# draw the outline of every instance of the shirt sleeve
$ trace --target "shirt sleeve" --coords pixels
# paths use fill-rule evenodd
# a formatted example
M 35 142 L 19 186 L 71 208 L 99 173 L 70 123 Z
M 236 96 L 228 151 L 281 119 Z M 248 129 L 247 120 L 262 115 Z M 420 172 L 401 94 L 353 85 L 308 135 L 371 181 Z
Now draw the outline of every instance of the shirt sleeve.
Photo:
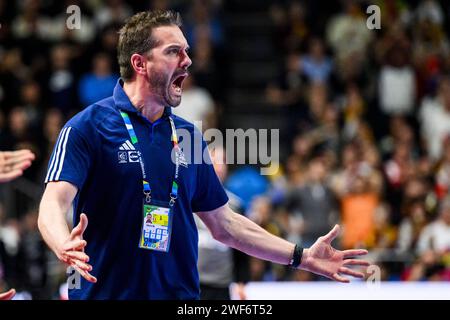
M 60 133 L 49 161 L 47 173 L 45 179 L 45 183 L 56 181 L 66 181 L 72 183 L 79 189 L 81 189 L 87 177 L 92 164 L 92 153 L 87 141 L 76 128 L 69 126 L 65 126 Z
M 197 212 L 210 211 L 218 208 L 226 204 L 229 199 L 216 173 L 209 157 L 209 152 L 204 152 L 206 159 L 200 164 L 198 164 L 197 172 L 196 189 L 194 196 L 191 203 L 193 212 Z M 206 143 L 202 140 L 202 148 L 204 151 L 207 147 Z

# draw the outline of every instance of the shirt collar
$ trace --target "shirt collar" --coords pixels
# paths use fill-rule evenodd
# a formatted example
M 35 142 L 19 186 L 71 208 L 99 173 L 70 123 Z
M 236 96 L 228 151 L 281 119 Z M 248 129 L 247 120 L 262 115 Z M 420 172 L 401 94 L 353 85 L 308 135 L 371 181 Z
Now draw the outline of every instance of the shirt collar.
M 138 111 L 131 102 L 129 98 L 123 89 L 123 83 L 124 83 L 122 78 L 119 78 L 114 89 L 113 93 L 113 97 L 116 108 L 117 108 L 124 111 L 132 113 L 139 113 Z M 164 109 L 163 118 L 167 117 L 171 115 L 172 115 L 171 107 L 165 107 Z

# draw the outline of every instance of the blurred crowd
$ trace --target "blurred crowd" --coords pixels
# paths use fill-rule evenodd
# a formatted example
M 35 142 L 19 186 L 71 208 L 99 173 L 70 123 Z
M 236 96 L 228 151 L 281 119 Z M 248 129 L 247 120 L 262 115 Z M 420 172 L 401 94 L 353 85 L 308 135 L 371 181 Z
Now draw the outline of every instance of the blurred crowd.
M 427 0 L 405 1 L 398 0 L 338 1 L 321 8 L 313 1 L 287 1 L 274 1 L 267 9 L 280 72 L 267 86 L 265 95 L 274 112 L 286 114 L 288 120 L 281 132 L 281 141 L 291 146 L 277 173 L 268 177 L 259 176 L 257 168 L 245 166 L 229 172 L 222 166 L 217 168 L 236 209 L 271 232 L 308 247 L 337 222 L 344 228 L 336 246 L 340 248 L 364 247 L 369 249 L 372 262 L 380 266 L 382 280 L 420 281 L 425 280 L 450 281 L 450 52 L 448 32 L 450 28 L 450 4 L 445 1 Z M 102 0 L 56 1 L 33 0 L 13 1 L 0 0 L 0 150 L 31 149 L 37 158 L 20 181 L 0 187 L 0 292 L 12 285 L 19 290 L 18 298 L 67 298 L 64 289 L 65 269 L 46 248 L 36 227 L 37 206 L 42 190 L 48 160 L 60 130 L 67 119 L 91 103 L 110 95 L 119 76 L 116 55 L 117 32 L 124 20 L 135 12 L 151 9 L 174 9 L 181 12 L 193 62 L 190 79 L 185 85 L 182 103 L 175 112 L 188 120 L 203 120 L 203 129 L 221 126 L 221 110 L 226 110 L 226 79 L 228 59 L 224 49 L 227 42 L 224 19 L 224 4 L 220 0 L 170 1 L 163 0 L 145 1 Z M 237 254 L 214 243 L 200 227 L 200 276 L 204 290 L 227 287 L 232 281 L 291 281 L 324 280 L 313 275 Z M 366 25 L 368 4 L 377 4 L 381 10 L 381 30 L 370 30 Z M 66 24 L 66 8 L 74 4 L 81 9 L 81 28 L 70 30 Z M 211 267 L 213 251 L 222 269 Z
M 268 219 L 286 236 L 309 245 L 338 221 L 344 228 L 340 243 L 341 248 L 364 247 L 370 249 L 372 261 L 380 266 L 383 280 L 450 280 L 450 212 L 449 191 L 450 127 L 450 55 L 448 38 L 450 6 L 448 2 L 432 0 L 414 1 L 384 1 L 340 1 L 337 8 L 318 13 L 310 1 L 291 1 L 273 5 L 270 10 L 274 28 L 273 41 L 280 55 L 280 76 L 267 86 L 266 96 L 273 106 L 291 115 L 286 137 L 291 137 L 291 152 L 285 163 L 284 172 L 270 180 L 269 194 L 260 199 L 268 211 L 278 212 L 278 219 L 275 215 Z M 372 31 L 366 24 L 367 19 L 366 8 L 375 3 L 380 9 L 381 29 Z

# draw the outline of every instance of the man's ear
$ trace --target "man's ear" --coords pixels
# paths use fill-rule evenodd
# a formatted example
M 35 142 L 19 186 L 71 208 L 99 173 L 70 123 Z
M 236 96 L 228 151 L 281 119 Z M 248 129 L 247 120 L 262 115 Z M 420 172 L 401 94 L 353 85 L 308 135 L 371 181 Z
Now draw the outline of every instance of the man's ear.
M 145 56 L 136 53 L 131 56 L 130 61 L 133 68 L 137 75 L 138 74 L 145 75 L 146 73 L 146 64 L 147 62 Z

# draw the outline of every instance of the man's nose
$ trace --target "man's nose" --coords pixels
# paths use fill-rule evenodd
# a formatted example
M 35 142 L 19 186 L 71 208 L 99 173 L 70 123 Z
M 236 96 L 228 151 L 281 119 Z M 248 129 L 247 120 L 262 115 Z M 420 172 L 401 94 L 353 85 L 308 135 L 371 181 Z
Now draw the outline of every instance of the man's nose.
M 191 66 L 192 62 L 192 61 L 189 56 L 187 52 L 184 52 L 182 57 L 182 61 L 181 62 L 180 67 L 186 70 Z

